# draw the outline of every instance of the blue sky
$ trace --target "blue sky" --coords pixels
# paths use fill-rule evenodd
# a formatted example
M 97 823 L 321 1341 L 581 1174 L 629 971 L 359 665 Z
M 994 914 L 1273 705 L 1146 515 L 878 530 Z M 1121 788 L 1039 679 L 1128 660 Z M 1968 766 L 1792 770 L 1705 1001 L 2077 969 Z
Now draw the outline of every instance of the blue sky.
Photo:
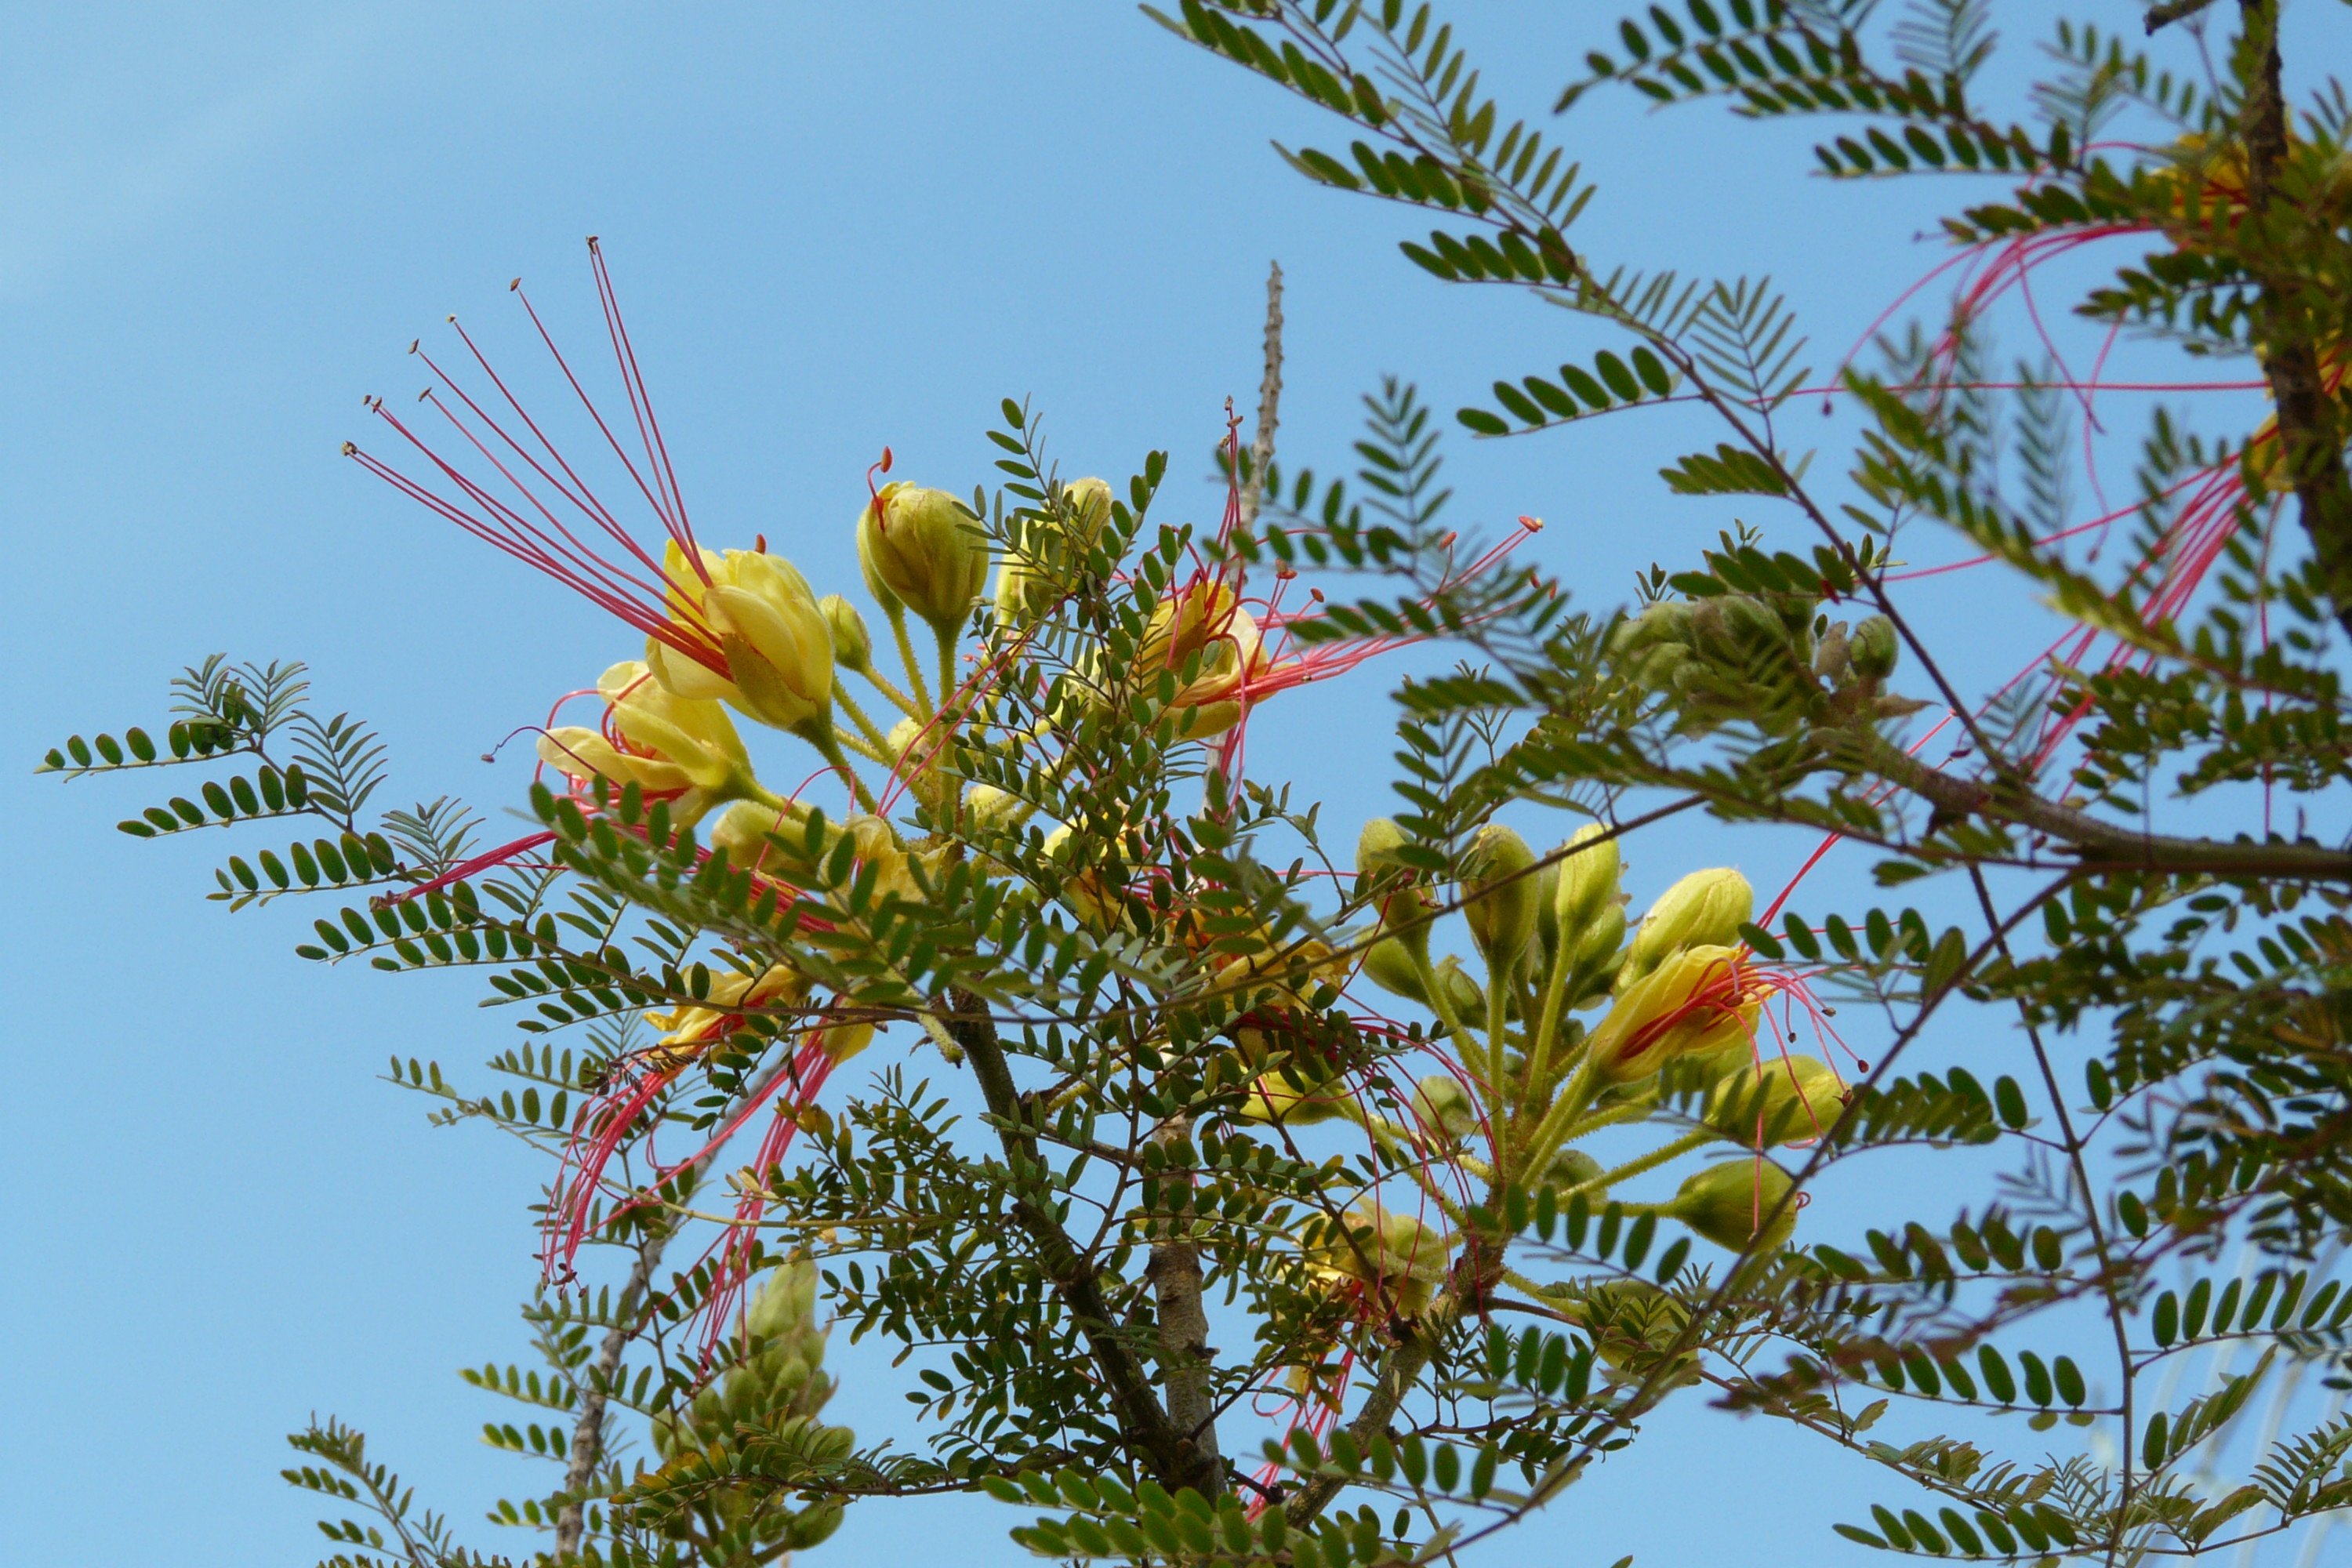
M 371 393 L 403 401 L 422 384 L 405 346 L 452 312 L 519 350 L 515 274 L 569 342 L 593 346 L 583 235 L 602 235 L 698 521 L 720 543 L 764 531 L 824 586 L 855 583 L 850 531 L 866 467 L 887 442 L 911 477 L 964 490 L 989 473 L 983 431 L 1002 396 L 1034 396 L 1071 472 L 1124 473 L 1169 447 L 1181 513 L 1211 516 L 1204 462 L 1226 397 L 1251 398 L 1266 261 L 1289 275 L 1285 455 L 1328 472 L 1346 468 L 1361 393 L 1396 371 L 1450 412 L 1489 381 L 1611 346 L 1594 327 L 1502 294 L 1443 290 L 1396 256 L 1397 216 L 1304 185 L 1268 150 L 1317 122 L 1271 89 L 1178 44 L 1122 4 L 645 6 L 511 4 L 16 6 L 0 17 L 0 264 L 9 586 L 28 668 L 9 706 L 21 765 L 68 733 L 162 720 L 168 675 L 208 652 L 309 659 L 323 703 L 372 719 L 394 744 L 400 799 L 458 790 L 492 811 L 520 797 L 529 762 L 480 754 L 628 647 L 598 613 L 400 501 L 337 456 Z M 394 1051 L 469 1068 L 507 1039 L 467 988 L 301 964 L 291 914 L 226 915 L 201 899 L 219 841 L 138 845 L 110 826 L 147 799 L 126 783 L 59 784 L 0 770 L 8 812 L 4 964 L 17 1126 L 0 1160 L 12 1186 L 0 1562 L 287 1563 L 317 1547 L 310 1504 L 278 1483 L 282 1436 L 316 1409 L 352 1420 L 480 1545 L 522 1551 L 478 1520 L 490 1498 L 539 1484 L 471 1436 L 498 1409 L 452 1369 L 523 1351 L 512 1307 L 530 1288 L 535 1161 L 478 1131 L 427 1129 L 422 1104 L 374 1079 Z M 1917 241 L 1944 190 L 1829 187 L 1787 127 L 1732 138 L 1708 111 L 1657 116 L 1602 97 L 1568 123 L 1572 148 L 1603 185 L 1581 237 L 1626 262 L 1778 275 L 1830 361 L 1937 252 Z M 1806 1560 L 1854 1552 L 1818 1523 L 1843 1472 L 1791 1435 L 1691 1410 L 1491 1560 Z M 1530 551 L 1592 603 L 1623 598 L 1639 567 L 1687 557 L 1725 518 L 1661 500 L 1654 472 L 1694 427 L 1645 415 L 1528 442 L 1454 446 L 1455 521 L 1492 531 L 1528 512 L 1550 524 Z M 1341 824 L 1386 809 L 1383 681 L 1368 671 L 1253 731 L 1253 771 L 1297 779 Z M 1587 7 L 1463 5 L 1463 30 L 1496 88 L 1535 114 L 1602 29 Z M 889 1550 L 1017 1562 L 999 1510 L 952 1504 L 856 1510 L 827 1557 Z M 1958 675 L 1981 685 L 2029 652 L 2039 613 L 1995 585 L 1952 588 L 1924 613 L 1960 638 Z M 839 1417 L 878 1436 L 906 1409 L 881 1354 L 841 1346 Z M 1681 826 L 1631 854 L 1640 897 L 1720 842 Z M 1803 847 L 1760 835 L 1738 851 L 1759 882 L 1787 875 Z

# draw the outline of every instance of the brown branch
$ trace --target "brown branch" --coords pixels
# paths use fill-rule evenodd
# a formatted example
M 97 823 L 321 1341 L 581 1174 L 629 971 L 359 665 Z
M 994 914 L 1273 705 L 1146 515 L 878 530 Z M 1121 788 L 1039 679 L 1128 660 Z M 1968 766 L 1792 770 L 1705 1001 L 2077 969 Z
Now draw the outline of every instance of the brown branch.
M 2277 0 L 2239 0 L 2243 31 L 2241 47 L 2252 55 L 2240 129 L 2245 151 L 2247 214 L 2238 227 L 2242 259 L 2261 288 L 2261 327 L 2256 347 L 2272 394 L 2281 449 L 2299 512 L 2341 626 L 2352 633 L 2352 477 L 2345 459 L 2346 435 L 2322 371 L 2322 331 L 2312 318 L 2330 302 L 2308 299 L 2310 286 L 2298 277 L 2294 257 L 2276 253 L 2282 240 L 2301 240 L 2312 233 L 2309 226 L 2277 199 L 2276 180 L 2290 153 L 2290 136 L 2282 83 Z
M 2075 848 L 2084 865 L 2111 869 L 2135 869 L 2165 874 L 2269 878 L 2294 880 L 2352 881 L 2352 853 L 2303 842 L 2202 839 L 2137 832 L 2047 800 L 2015 784 L 1959 778 L 1921 763 L 1874 734 L 1864 744 L 1870 769 L 1926 799 L 1941 814 L 1958 817 L 1982 816 L 2027 828 Z
M 1203 1276 L 1198 1246 L 1187 1237 L 1158 1242 L 1150 1248 L 1146 1275 L 1153 1289 L 1159 1335 L 1160 1381 L 1170 1424 L 1190 1440 L 1197 1467 L 1213 1480 L 1203 1492 L 1223 1490 L 1223 1467 L 1218 1443 L 1213 1375 L 1214 1352 L 1208 1342 L 1209 1324 L 1202 1300 Z M 1248 475 L 1239 495 L 1243 529 L 1253 522 L 1264 493 L 1275 447 L 1283 367 L 1282 272 L 1278 261 L 1271 264 L 1267 281 L 1263 372 Z M 1177 1116 L 1156 1130 L 1154 1140 L 1171 1144 L 1183 1142 L 1190 1133 L 1190 1121 Z
M 2212 5 L 2214 0 L 2162 0 L 2162 3 L 2152 5 L 2145 18 L 2145 32 L 2152 36 L 2166 26 L 2194 17 Z
M 1006 1156 L 1013 1190 L 1011 1215 L 1033 1244 L 1049 1285 L 1072 1315 L 1102 1380 L 1127 1447 L 1158 1481 L 1172 1491 L 1188 1486 L 1208 1496 L 1217 1490 L 1221 1464 L 1174 1422 L 1158 1398 L 1141 1358 L 1108 1306 L 1097 1264 L 1072 1239 L 1055 1214 L 1055 1189 L 1045 1178 L 1036 1137 L 1027 1129 L 1031 1111 L 1015 1086 L 997 1034 L 980 997 L 958 991 L 946 1027 L 965 1052 Z

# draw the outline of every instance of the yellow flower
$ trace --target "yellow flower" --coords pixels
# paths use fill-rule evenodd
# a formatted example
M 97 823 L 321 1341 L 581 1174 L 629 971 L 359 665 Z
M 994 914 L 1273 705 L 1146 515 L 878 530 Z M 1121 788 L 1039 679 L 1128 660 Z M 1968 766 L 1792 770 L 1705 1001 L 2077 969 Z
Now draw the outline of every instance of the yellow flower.
M 1257 625 L 1227 585 L 1212 582 L 1180 590 L 1162 600 L 1153 612 L 1131 667 L 1133 683 L 1141 690 L 1154 690 L 1163 672 L 1174 672 L 1180 680 L 1197 657 L 1197 670 L 1174 693 L 1169 707 L 1187 738 L 1209 739 L 1229 731 L 1243 717 L 1244 683 L 1264 669 L 1265 658 Z
M 1604 1083 L 1625 1084 L 1653 1075 L 1670 1058 L 1710 1055 L 1751 1039 L 1761 1000 L 1750 998 L 1744 956 L 1738 949 L 1706 945 L 1681 949 L 1618 995 L 1591 1035 L 1587 1047 L 1592 1072 Z
M 688 790 L 692 783 L 682 768 L 656 757 L 640 756 L 620 751 L 596 731 L 580 726 L 558 726 L 541 734 L 536 749 L 542 762 L 576 779 L 602 778 L 616 785 L 637 784 L 649 795 L 668 795 Z
M 672 816 L 684 826 L 698 819 L 713 804 L 745 795 L 757 787 L 746 751 L 723 709 L 714 701 L 677 696 L 650 678 L 646 665 L 626 660 L 611 667 L 599 680 L 599 690 L 607 703 L 619 745 L 597 731 L 572 725 L 551 730 L 541 738 L 537 750 L 544 762 L 574 778 L 602 778 L 618 785 L 635 784 L 649 793 L 679 797 Z
M 803 575 L 785 559 L 756 551 L 699 552 L 705 581 L 673 541 L 664 562 L 672 618 L 685 627 L 699 628 L 724 656 L 725 674 L 652 637 L 647 641 L 647 661 L 659 683 L 682 697 L 726 702 L 749 716 L 782 730 L 798 732 L 829 729 L 834 662 L 834 631 Z
M 740 737 L 719 702 L 679 696 L 651 678 L 646 664 L 625 660 L 607 668 L 597 685 L 611 709 L 615 727 L 630 747 L 669 761 L 681 768 L 697 786 L 715 793 L 743 785 L 751 777 L 751 765 Z
M 707 836 L 711 849 L 726 851 L 736 868 L 756 868 L 769 858 L 771 835 L 782 837 L 796 854 L 803 849 L 810 809 L 796 801 L 772 805 L 765 801 L 746 800 L 732 804 Z
M 787 966 L 777 964 L 756 976 L 731 969 L 713 975 L 704 1000 L 665 1011 L 647 1011 L 646 1023 L 663 1031 L 656 1046 L 656 1058 L 668 1065 L 680 1065 L 698 1057 L 712 1044 L 725 1020 L 750 1009 L 768 1007 L 780 1012 L 804 1004 L 810 989 L 807 980 Z

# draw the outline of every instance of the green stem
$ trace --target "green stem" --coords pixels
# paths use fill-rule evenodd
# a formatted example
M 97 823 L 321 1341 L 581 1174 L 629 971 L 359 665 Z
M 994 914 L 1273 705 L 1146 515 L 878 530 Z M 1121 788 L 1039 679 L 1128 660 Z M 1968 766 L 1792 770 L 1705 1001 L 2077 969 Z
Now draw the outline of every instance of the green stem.
M 1654 1169 L 1717 1139 L 1717 1135 L 1711 1130 L 1702 1128 L 1686 1134 L 1643 1155 L 1563 1191 L 1561 1195 L 1566 1196 L 1583 1192 L 1600 1192 Z
M 1536 1017 L 1522 1089 L 1522 1100 L 1532 1109 L 1546 1081 L 1564 1009 L 1566 982 L 1577 943 L 1571 932 L 1561 930 Z
M 886 611 L 893 635 L 919 706 L 911 715 L 924 721 L 934 716 L 937 710 L 927 687 L 920 663 L 917 657 L 906 626 L 903 607 L 894 605 Z
M 920 721 L 926 717 L 910 696 L 891 681 L 879 670 L 872 667 L 870 661 L 866 668 L 856 672 L 861 675 L 901 711 L 908 717 Z
M 1433 1010 L 1455 1040 L 1457 1052 L 1463 1056 L 1466 1066 L 1470 1048 L 1476 1037 L 1459 1017 L 1428 956 L 1425 946 L 1410 945 L 1406 948 Z
M 886 761 L 888 749 L 887 738 L 848 693 L 842 683 L 836 682 L 833 693 L 835 702 L 845 710 L 875 750 L 873 753 L 876 761 Z
M 955 652 L 958 639 L 956 628 L 942 626 L 934 627 L 937 644 L 940 702 L 944 706 L 957 689 L 958 683 L 955 674 Z
M 1505 978 L 1490 965 L 1487 976 L 1487 1024 L 1488 1035 L 1489 1115 L 1495 1126 L 1496 1165 L 1488 1179 L 1499 1188 L 1510 1162 L 1507 1115 L 1509 1101 L 1507 1080 L 1507 1064 Z
M 878 812 L 874 797 L 850 763 L 833 728 L 828 723 L 822 731 L 803 735 L 824 758 L 841 776 L 850 791 L 854 801 L 866 812 Z
M 845 749 L 887 769 L 891 764 L 891 759 L 881 748 L 848 731 L 836 726 L 833 731 L 835 741 Z
M 1564 1141 L 1565 1131 L 1583 1114 L 1601 1086 L 1592 1072 L 1589 1055 L 1578 1067 L 1529 1140 L 1525 1153 L 1530 1169 L 1541 1169 Z

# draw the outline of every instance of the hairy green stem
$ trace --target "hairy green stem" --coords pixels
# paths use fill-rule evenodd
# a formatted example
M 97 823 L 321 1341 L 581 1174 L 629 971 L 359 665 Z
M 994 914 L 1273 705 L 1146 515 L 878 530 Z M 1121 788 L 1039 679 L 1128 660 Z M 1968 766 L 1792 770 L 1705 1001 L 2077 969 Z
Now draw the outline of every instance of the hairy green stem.
M 907 627 L 903 606 L 893 605 L 887 609 L 886 615 L 916 700 L 909 715 L 920 721 L 927 721 L 935 716 L 937 710 L 927 686 L 920 662 L 917 656 Z

